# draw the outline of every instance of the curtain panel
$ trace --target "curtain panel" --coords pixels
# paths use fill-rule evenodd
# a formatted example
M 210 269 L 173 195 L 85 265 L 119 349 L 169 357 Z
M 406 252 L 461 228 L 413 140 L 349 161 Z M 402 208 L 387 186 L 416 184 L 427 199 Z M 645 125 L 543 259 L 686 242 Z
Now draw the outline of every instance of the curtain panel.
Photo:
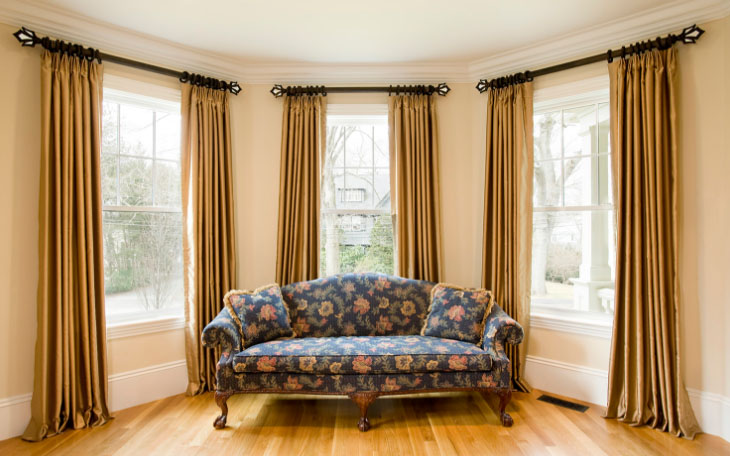
M 320 187 L 320 176 L 326 141 L 326 101 L 323 95 L 307 96 L 285 97 L 283 111 L 277 244 L 276 282 L 282 285 L 318 278 L 319 273 Z
M 216 364 L 222 353 L 201 346 L 202 329 L 222 310 L 224 294 L 235 287 L 237 272 L 230 122 L 230 112 L 227 92 L 182 83 L 182 107 L 181 169 L 182 183 L 184 287 L 185 291 L 185 328 L 186 356 L 189 382 L 187 393 L 192 395 L 215 389 Z
M 39 206 L 39 275 L 37 293 L 37 335 L 35 351 L 35 371 L 31 409 L 31 420 L 23 435 L 23 439 L 37 441 L 70 428 L 75 429 L 103 424 L 111 418 L 107 403 L 106 323 L 105 318 L 100 151 L 101 147 L 102 65 L 76 57 L 43 51 L 41 58 L 41 160 Z
M 441 215 L 437 122 L 435 101 L 431 95 L 397 95 L 389 97 L 389 124 L 391 193 L 396 247 L 396 274 L 413 279 L 440 282 L 442 274 Z
M 648 52 L 609 63 L 610 89 L 612 163 L 617 224 L 615 309 L 606 417 L 618 419 L 632 425 L 647 425 L 680 436 L 691 438 L 700 431 L 683 384 L 680 370 L 678 257 L 677 164 L 678 147 L 677 102 L 677 55 L 675 49 Z
M 526 342 L 529 334 L 530 271 L 531 267 L 532 235 L 533 130 L 533 88 L 531 82 L 498 89 L 491 89 L 488 94 L 487 110 L 483 244 L 482 287 L 492 290 L 496 303 L 524 327 Z M 518 390 L 529 391 L 529 386 L 524 378 L 524 367 L 526 352 L 526 343 L 517 346 L 509 345 L 505 348 L 511 363 L 513 383 Z

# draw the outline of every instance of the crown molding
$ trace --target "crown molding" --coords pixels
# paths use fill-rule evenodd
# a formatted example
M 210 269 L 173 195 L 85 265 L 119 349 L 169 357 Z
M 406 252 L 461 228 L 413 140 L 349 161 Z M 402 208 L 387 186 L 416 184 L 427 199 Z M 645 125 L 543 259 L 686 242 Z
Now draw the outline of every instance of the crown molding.
M 539 68 L 599 53 L 634 42 L 677 31 L 693 23 L 699 24 L 730 15 L 730 0 L 680 0 L 616 20 L 608 22 L 600 26 L 574 32 L 534 45 L 525 46 L 485 57 L 471 62 L 468 71 L 475 79 L 497 77 L 527 70 L 535 70 Z
M 599 52 L 634 41 L 678 30 L 690 23 L 701 23 L 727 16 L 730 12 L 730 0 L 705 0 L 675 1 L 659 7 L 596 27 L 571 33 L 542 43 L 488 56 L 474 61 L 385 64 L 254 63 L 246 62 L 231 56 L 186 46 L 96 20 L 52 6 L 39 4 L 32 0 L 3 0 L 0 6 L 0 21 L 15 26 L 27 26 L 39 33 L 101 49 L 105 52 L 154 64 L 248 84 L 263 83 L 309 84 L 340 83 L 392 83 L 474 82 L 481 77 L 493 77 L 540 67 Z

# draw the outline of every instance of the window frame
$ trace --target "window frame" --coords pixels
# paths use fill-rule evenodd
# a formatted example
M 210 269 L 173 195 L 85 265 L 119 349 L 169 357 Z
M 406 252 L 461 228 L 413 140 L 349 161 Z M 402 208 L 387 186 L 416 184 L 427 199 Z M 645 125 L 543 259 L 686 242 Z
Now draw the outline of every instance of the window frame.
M 103 101 L 130 104 L 160 112 L 167 112 L 180 115 L 181 110 L 181 89 L 162 85 L 153 84 L 112 74 L 105 75 L 103 90 Z M 185 301 L 182 306 L 172 309 L 162 309 L 137 312 L 110 318 L 106 312 L 107 339 L 113 339 L 180 329 L 185 327 L 184 307 Z M 114 212 L 182 213 L 182 208 L 160 206 L 150 205 L 131 206 L 120 204 L 119 193 L 117 193 L 116 204 L 102 204 L 102 213 L 107 211 Z M 156 157 L 157 146 L 156 139 L 153 132 L 153 154 L 149 157 L 143 157 L 116 153 L 117 158 L 128 157 L 147 159 L 152 163 L 154 177 L 156 172 L 157 162 L 177 163 L 181 167 L 181 161 Z M 117 190 L 119 187 L 119 165 L 117 165 Z M 153 131 L 159 119 L 155 115 Z M 120 140 L 118 131 L 116 140 Z
M 369 126 L 375 118 L 380 123 L 384 118 L 387 126 L 389 111 L 388 104 L 375 103 L 373 104 L 328 104 L 327 109 L 327 127 L 329 127 L 331 116 L 336 117 L 338 122 L 362 123 Z M 393 196 L 391 192 L 391 209 L 349 209 L 323 208 L 320 203 L 319 215 L 333 214 L 345 216 L 390 216 L 393 235 L 393 275 L 397 270 L 396 214 L 393 208 Z M 393 172 L 390 159 L 387 167 L 375 165 L 375 156 L 372 156 L 372 167 L 373 179 L 372 184 L 374 193 L 375 181 L 374 177 L 378 169 L 388 169 L 389 173 Z M 343 170 L 346 183 L 347 167 L 346 159 L 343 159 L 343 165 L 332 168 Z M 319 252 L 323 243 L 322 229 L 318 236 Z M 346 185 L 342 189 L 343 199 L 347 190 Z M 318 276 L 323 277 L 323 272 L 320 268 Z M 336 196 L 339 197 L 339 189 L 335 188 Z M 323 172 L 325 165 L 323 161 L 322 166 Z
M 535 92 L 533 104 L 533 116 L 552 112 L 561 111 L 561 129 L 564 122 L 563 111 L 595 104 L 597 117 L 600 104 L 609 102 L 609 81 L 607 76 L 601 76 L 537 90 Z M 530 294 L 530 323 L 531 327 L 611 339 L 614 315 L 598 312 L 555 308 L 547 306 L 534 305 Z M 534 159 L 534 163 L 561 161 L 561 201 L 559 206 L 535 206 L 532 198 L 530 199 L 533 212 L 561 212 L 610 211 L 615 215 L 614 202 L 603 204 L 592 199 L 593 204 L 565 206 L 565 177 L 562 171 L 562 165 L 566 160 L 592 158 L 605 156 L 610 157 L 612 152 L 586 155 L 566 156 L 562 142 L 564 137 L 561 131 L 561 157 L 541 160 Z M 593 181 L 591 185 L 600 185 Z

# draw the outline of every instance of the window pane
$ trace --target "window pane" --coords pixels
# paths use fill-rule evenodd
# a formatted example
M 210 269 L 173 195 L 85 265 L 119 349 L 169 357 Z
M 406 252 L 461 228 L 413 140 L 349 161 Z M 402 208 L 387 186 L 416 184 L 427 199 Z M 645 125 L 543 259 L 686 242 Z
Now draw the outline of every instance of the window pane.
M 589 157 L 587 158 L 572 158 L 564 160 L 564 169 L 565 177 L 564 190 L 565 206 L 590 206 L 592 203 L 592 182 L 594 164 L 597 165 L 597 159 Z
M 375 154 L 375 160 L 374 165 L 378 167 L 390 167 L 389 149 L 388 125 L 375 125 L 374 128 Z
M 151 159 L 126 157 L 122 156 L 120 159 L 120 173 L 119 180 L 120 204 L 128 206 L 151 206 L 153 202 L 152 185 L 153 187 L 153 168 Z
M 156 112 L 156 147 L 155 154 L 156 158 L 168 159 L 180 161 L 180 124 L 181 122 L 180 115 L 163 112 Z
M 346 139 L 345 166 L 349 168 L 373 167 L 373 141 L 374 139 L 372 126 L 362 125 L 356 127 Z
M 121 212 L 103 211 L 106 316 L 110 317 L 166 309 L 182 308 L 183 303 L 182 248 L 182 223 L 181 213 Z
M 537 207 L 552 207 L 562 205 L 562 182 L 561 178 L 562 168 L 562 160 L 549 160 L 547 161 L 535 161 L 534 165 L 533 192 L 533 204 Z
M 362 168 L 354 169 L 346 168 L 345 175 L 346 183 L 343 203 L 340 207 L 347 209 L 373 209 L 373 168 Z
M 548 305 L 552 307 L 573 308 L 573 284 L 571 280 L 578 277 L 581 260 L 582 220 L 582 214 L 578 212 L 535 212 L 533 218 L 533 260 L 532 283 L 532 303 L 538 305 Z
M 152 157 L 153 153 L 153 111 L 147 109 L 125 104 L 120 105 L 120 120 L 121 154 Z
M 343 207 L 345 197 L 343 193 L 344 191 L 344 170 L 340 168 L 331 168 L 325 167 L 323 171 L 321 197 L 321 204 L 323 209 L 334 209 Z
M 181 208 L 181 175 L 179 163 L 175 162 L 157 160 L 156 162 L 155 177 L 155 206 L 169 207 L 176 208 Z
M 116 155 L 106 154 L 102 153 L 100 167 L 101 165 L 101 173 L 102 197 L 103 205 L 117 205 L 117 186 L 118 178 L 117 174 L 118 168 L 118 156 Z
M 611 161 L 610 155 L 602 155 L 599 160 L 599 200 L 600 204 L 613 204 Z M 598 153 L 602 154 L 606 154 L 610 153 L 610 134 L 609 103 L 601 103 L 599 106 L 599 147 Z
M 388 168 L 378 168 L 375 170 L 374 197 L 375 209 L 385 210 L 390 211 L 391 206 L 390 183 L 390 174 Z
M 561 158 L 561 112 L 557 112 L 541 114 L 534 116 L 534 139 L 535 161 L 541 160 Z
M 321 239 L 321 276 L 350 272 L 377 272 L 389 274 L 394 274 L 393 257 L 393 233 L 390 215 L 353 215 L 328 213 L 323 215 Z
M 596 312 L 612 312 L 613 306 L 601 297 L 601 289 L 613 289 L 615 254 L 613 219 L 613 210 L 595 210 L 584 211 L 534 212 L 533 217 L 532 301 L 533 306 Z
M 563 132 L 564 138 L 565 157 L 585 155 L 590 155 L 595 147 L 596 143 L 595 139 L 596 115 L 596 105 L 591 105 L 587 106 L 565 110 L 563 114 L 564 130 Z
M 345 142 L 347 137 L 353 132 L 355 127 L 349 126 L 338 126 L 327 127 L 327 141 L 325 161 L 325 166 L 342 168 L 344 164 Z
M 111 154 L 118 154 L 118 128 L 119 124 L 118 113 L 119 104 L 110 102 L 103 102 L 102 121 L 102 153 Z

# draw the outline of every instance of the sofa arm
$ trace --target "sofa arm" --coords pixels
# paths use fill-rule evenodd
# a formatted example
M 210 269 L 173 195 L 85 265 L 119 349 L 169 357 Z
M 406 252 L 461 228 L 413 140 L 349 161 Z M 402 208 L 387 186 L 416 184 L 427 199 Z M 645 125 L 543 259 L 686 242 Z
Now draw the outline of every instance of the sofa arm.
M 482 348 L 497 358 L 507 358 L 504 351 L 505 343 L 515 345 L 521 343 L 524 336 L 524 332 L 521 325 L 507 314 L 495 303 L 492 307 L 491 311 L 486 320 L 484 330 Z
M 219 314 L 203 329 L 202 338 L 202 342 L 205 347 L 212 348 L 219 346 L 224 353 L 233 354 L 241 350 L 241 337 L 237 325 L 226 308 L 223 308 Z

